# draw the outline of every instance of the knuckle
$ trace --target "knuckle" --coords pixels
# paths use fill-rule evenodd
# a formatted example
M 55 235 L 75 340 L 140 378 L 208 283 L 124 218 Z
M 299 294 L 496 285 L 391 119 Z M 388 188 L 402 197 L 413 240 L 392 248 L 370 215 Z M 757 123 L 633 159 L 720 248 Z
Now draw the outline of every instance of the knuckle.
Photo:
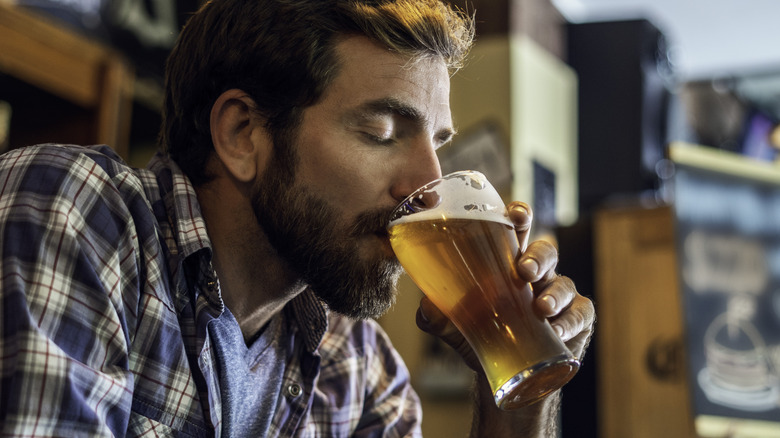
M 565 288 L 571 290 L 575 292 L 577 291 L 576 286 L 573 280 L 567 276 L 558 274 L 558 280 L 562 285 Z

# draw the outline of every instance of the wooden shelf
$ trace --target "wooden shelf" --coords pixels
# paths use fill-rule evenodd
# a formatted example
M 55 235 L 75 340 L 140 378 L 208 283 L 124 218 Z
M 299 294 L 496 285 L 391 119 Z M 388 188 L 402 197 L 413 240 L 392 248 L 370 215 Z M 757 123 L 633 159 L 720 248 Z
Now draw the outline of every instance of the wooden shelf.
M 0 84 L 0 99 L 12 99 L 11 147 L 18 147 L 30 142 L 100 143 L 112 146 L 124 157 L 128 156 L 128 135 L 130 127 L 134 75 L 132 70 L 118 53 L 98 43 L 56 24 L 51 20 L 21 8 L 0 2 L 0 73 L 6 77 Z M 43 91 L 43 94 L 23 89 L 20 94 L 17 80 Z M 36 113 L 42 115 L 33 123 L 26 119 L 17 124 L 17 117 L 35 117 Z M 50 104 L 61 111 L 52 114 L 44 109 Z M 36 127 L 30 132 L 29 125 Z

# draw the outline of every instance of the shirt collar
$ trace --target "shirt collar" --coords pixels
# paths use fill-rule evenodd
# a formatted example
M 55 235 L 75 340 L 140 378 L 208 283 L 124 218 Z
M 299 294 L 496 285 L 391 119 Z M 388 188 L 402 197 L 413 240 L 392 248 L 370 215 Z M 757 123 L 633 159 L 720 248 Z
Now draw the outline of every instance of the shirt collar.
M 311 288 L 308 288 L 291 300 L 288 305 L 292 308 L 293 314 L 303 335 L 305 349 L 311 353 L 315 352 L 319 346 L 328 327 L 328 310 Z
M 188 178 L 173 160 L 164 154 L 158 153 L 152 160 L 148 167 L 156 176 L 168 215 L 168 222 L 172 226 L 177 248 L 183 260 L 194 254 L 206 248 L 211 254 L 211 244 L 194 187 Z

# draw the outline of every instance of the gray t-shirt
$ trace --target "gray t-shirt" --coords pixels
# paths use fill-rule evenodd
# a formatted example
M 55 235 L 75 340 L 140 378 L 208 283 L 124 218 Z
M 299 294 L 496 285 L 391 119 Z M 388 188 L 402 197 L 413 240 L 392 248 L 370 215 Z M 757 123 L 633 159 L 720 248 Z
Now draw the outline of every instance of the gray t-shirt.
M 238 323 L 230 311 L 226 307 L 224 313 L 209 324 L 208 328 L 216 352 L 222 405 L 222 436 L 230 437 L 265 436 L 270 426 L 281 389 L 287 352 L 278 340 L 285 323 L 283 312 L 272 318 L 263 330 L 262 334 L 250 346 L 246 345 Z

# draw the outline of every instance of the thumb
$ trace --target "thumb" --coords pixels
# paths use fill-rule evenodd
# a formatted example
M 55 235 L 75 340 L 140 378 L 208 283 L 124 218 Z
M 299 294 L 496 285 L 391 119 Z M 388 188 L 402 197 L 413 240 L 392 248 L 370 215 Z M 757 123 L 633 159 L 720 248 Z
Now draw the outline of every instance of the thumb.
M 469 344 L 457 328 L 447 317 L 444 313 L 439 310 L 429 298 L 424 296 L 421 300 L 416 316 L 416 323 L 420 329 L 430 334 L 439 338 L 455 350 L 463 359 L 470 368 L 477 371 L 481 370 L 481 366 L 474 352 Z
M 455 333 L 459 333 L 457 329 L 447 317 L 444 313 L 439 310 L 428 297 L 424 296 L 420 299 L 420 304 L 416 316 L 416 323 L 420 329 L 430 334 L 441 338 L 451 336 Z

